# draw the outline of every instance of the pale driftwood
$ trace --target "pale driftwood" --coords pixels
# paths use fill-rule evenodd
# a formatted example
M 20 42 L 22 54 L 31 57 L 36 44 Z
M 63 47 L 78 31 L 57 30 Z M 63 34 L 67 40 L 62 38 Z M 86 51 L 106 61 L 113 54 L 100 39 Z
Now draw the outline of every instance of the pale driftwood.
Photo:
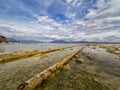
M 5 54 L 0 55 L 0 63 L 4 63 L 18 59 L 25 58 L 26 58 L 42 53 L 40 54 L 44 54 L 56 51 L 63 50 L 67 48 L 76 47 L 74 46 L 70 46 L 72 47 L 67 47 L 63 48 L 53 49 L 42 51 L 35 50 L 31 51 L 28 51 L 16 52 Z
M 78 50 L 74 52 L 68 56 L 67 56 L 58 63 L 45 70 L 34 77 L 27 81 L 23 84 L 22 84 L 19 86 L 18 87 L 16 90 L 33 90 L 37 85 L 41 84 L 43 80 L 45 80 L 53 73 L 58 70 L 62 68 L 63 66 L 64 65 L 69 61 L 77 54 L 85 48 L 84 46 L 83 48 Z

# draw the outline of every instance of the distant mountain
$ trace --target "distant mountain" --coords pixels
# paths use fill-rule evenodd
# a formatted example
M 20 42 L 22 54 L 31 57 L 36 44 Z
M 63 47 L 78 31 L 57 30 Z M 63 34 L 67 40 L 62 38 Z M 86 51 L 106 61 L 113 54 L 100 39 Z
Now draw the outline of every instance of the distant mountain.
M 5 42 L 7 42 L 6 37 L 1 35 L 0 36 L 0 43 Z
M 87 41 L 87 40 L 83 40 L 83 41 L 66 41 L 66 40 L 54 40 L 49 43 L 95 43 L 95 44 L 100 44 L 100 43 L 103 43 L 103 44 L 120 44 L 120 42 L 105 42 L 104 40 L 103 42 L 100 41 L 100 42 L 97 42 L 97 41 Z M 21 42 L 21 43 L 43 43 L 43 41 L 37 41 L 37 40 L 18 40 L 13 38 L 6 38 L 3 36 L 4 37 L 4 40 L 3 39 L 1 39 L 2 36 L 0 36 L 0 40 L 3 40 L 3 41 L 8 41 L 8 42 Z M 0 41 L 0 42 L 2 42 Z
M 67 41 L 63 40 L 54 40 L 50 43 L 69 43 Z
M 20 42 L 16 40 L 17 39 L 11 38 L 7 38 L 7 41 L 10 42 Z
M 42 41 L 32 40 L 20 40 L 18 41 L 25 43 L 23 42 L 30 43 L 42 43 Z
M 19 42 L 23 43 L 21 42 L 26 43 L 24 42 L 29 43 L 42 43 L 40 41 L 30 40 L 19 40 L 12 38 L 7 38 L 7 41 L 10 42 Z
M 85 41 L 71 41 L 59 40 L 54 40 L 50 43 L 87 43 L 86 39 Z
M 120 42 L 108 42 L 102 41 L 104 42 L 100 41 L 101 42 L 93 41 L 85 41 L 87 40 L 79 41 L 71 41 L 59 40 L 55 40 L 50 43 L 88 43 L 101 44 L 101 43 L 106 44 L 120 44 Z

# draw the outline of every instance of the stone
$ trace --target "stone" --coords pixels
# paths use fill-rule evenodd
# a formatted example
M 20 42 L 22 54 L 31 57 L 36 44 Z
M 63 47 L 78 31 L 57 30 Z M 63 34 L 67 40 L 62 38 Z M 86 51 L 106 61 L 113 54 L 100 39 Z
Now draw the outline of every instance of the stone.
M 65 70 L 69 70 L 71 68 L 69 64 L 65 64 L 67 65 L 64 65 L 63 69 Z
M 120 48 L 116 48 L 119 50 L 120 52 Z
M 63 48 L 58 49 L 61 51 L 62 51 L 65 49 Z
M 92 57 L 90 55 L 86 55 L 86 57 L 90 60 L 92 60 Z
M 46 56 L 48 55 L 43 54 L 39 54 L 39 59 L 43 59 L 49 56 Z
M 76 59 L 76 62 L 81 63 L 85 62 L 84 61 L 83 59 Z
M 53 73 L 50 75 L 50 79 L 55 78 L 55 73 Z
M 60 70 L 58 70 L 54 73 L 57 74 L 61 73 L 60 72 Z
M 115 51 L 114 53 L 116 54 L 120 54 L 120 51 Z
M 79 55 L 75 55 L 75 58 L 78 59 L 81 57 Z

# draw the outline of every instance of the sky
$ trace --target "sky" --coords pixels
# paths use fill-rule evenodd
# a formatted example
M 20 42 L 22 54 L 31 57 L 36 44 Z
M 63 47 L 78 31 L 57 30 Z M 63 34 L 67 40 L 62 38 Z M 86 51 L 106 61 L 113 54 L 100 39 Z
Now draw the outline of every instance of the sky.
M 0 35 L 3 35 L 9 38 L 13 38 L 17 40 L 32 40 L 46 42 L 50 42 L 55 40 L 76 41 L 87 41 L 108 42 L 120 42 L 120 0 L 0 0 Z

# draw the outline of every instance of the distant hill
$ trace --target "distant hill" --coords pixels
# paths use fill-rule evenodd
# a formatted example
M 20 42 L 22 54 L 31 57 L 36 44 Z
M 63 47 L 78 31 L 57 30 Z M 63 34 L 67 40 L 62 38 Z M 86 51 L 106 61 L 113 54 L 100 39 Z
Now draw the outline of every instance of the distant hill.
M 54 40 L 50 43 L 69 43 L 67 41 L 61 40 Z
M 85 40 L 86 41 L 71 41 L 59 40 L 54 40 L 50 43 L 89 43 Z
M 7 41 L 10 42 L 17 42 L 21 43 L 19 42 L 24 43 L 42 43 L 40 41 L 30 40 L 19 40 L 12 38 L 7 38 Z
M 20 42 L 16 40 L 17 39 L 11 38 L 7 38 L 7 41 L 10 42 Z
M 28 43 L 43 43 L 41 41 L 31 40 L 20 40 L 18 41 L 25 43 L 23 42 Z
M 5 42 L 7 42 L 6 37 L 1 35 L 0 36 L 0 43 Z
M 85 41 L 87 40 L 79 41 L 69 41 L 59 40 L 55 40 L 50 43 L 88 43 L 101 44 L 120 44 L 120 42 L 103 42 L 91 41 Z
M 102 44 L 120 44 L 120 42 L 104 42 L 90 41 L 85 40 L 81 41 L 70 41 L 62 40 L 58 39 L 60 40 L 54 40 L 49 43 L 89 43 L 100 44 L 104 43 Z M 43 43 L 45 42 L 34 40 L 19 40 L 12 38 L 7 38 L 3 36 L 0 35 L 0 42 L 8 42 L 6 41 L 10 42 L 14 42 L 25 43 Z

